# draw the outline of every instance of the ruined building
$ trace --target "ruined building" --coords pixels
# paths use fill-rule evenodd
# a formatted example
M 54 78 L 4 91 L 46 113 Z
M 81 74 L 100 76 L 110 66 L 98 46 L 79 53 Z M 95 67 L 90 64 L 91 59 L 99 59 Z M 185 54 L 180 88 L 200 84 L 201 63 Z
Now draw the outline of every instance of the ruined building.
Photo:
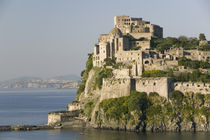
M 93 65 L 99 67 L 103 66 L 105 57 L 106 58 L 111 58 L 115 57 L 117 62 L 125 62 L 129 63 L 130 61 L 135 60 L 136 62 L 135 66 L 139 69 L 136 73 L 138 75 L 142 73 L 141 68 L 142 70 L 142 51 L 140 50 L 145 50 L 150 49 L 151 38 L 154 37 L 162 38 L 163 36 L 163 30 L 160 26 L 151 24 L 149 22 L 145 21 L 140 18 L 132 18 L 128 16 L 115 16 L 114 19 L 114 28 L 108 33 L 110 34 L 104 34 L 100 35 L 100 37 L 98 41 L 99 42 L 95 44 L 94 49 Z
M 103 79 L 103 88 L 104 94 L 102 95 L 102 99 L 107 98 L 111 98 L 116 97 L 125 96 L 129 95 L 132 90 L 135 90 L 143 92 L 157 92 L 161 95 L 167 98 L 169 93 L 175 89 L 183 90 L 183 88 L 180 88 L 181 83 L 175 84 L 171 78 L 141 78 L 142 73 L 146 70 L 160 70 L 177 69 L 183 72 L 184 68 L 178 66 L 178 58 L 185 57 L 194 60 L 209 60 L 210 53 L 209 51 L 187 50 L 183 50 L 182 48 L 178 48 L 170 50 L 165 51 L 164 53 L 160 53 L 155 50 L 152 50 L 151 45 L 151 40 L 154 38 L 163 38 L 163 28 L 157 25 L 151 24 L 147 21 L 145 21 L 141 18 L 134 18 L 127 16 L 114 16 L 114 27 L 108 34 L 104 34 L 100 35 L 98 42 L 94 45 L 93 66 L 97 67 L 101 67 L 105 64 L 104 60 L 107 58 L 115 58 L 117 63 L 122 63 L 130 67 L 118 69 L 113 71 L 114 77 L 110 79 Z M 200 93 L 209 93 L 208 89 L 209 85 L 204 83 L 204 90 Z M 197 91 L 197 87 L 193 88 L 192 83 L 185 83 L 184 85 L 190 85 L 189 87 Z M 183 91 L 191 91 L 185 86 L 185 88 Z M 118 89 L 116 94 L 114 89 Z

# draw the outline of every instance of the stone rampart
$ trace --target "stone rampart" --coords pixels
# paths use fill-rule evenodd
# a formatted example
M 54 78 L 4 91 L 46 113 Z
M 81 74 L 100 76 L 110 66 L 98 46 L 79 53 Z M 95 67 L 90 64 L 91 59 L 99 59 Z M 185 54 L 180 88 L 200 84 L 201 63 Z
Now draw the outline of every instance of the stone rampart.
M 103 79 L 103 84 L 101 94 L 102 92 L 100 100 L 103 101 L 101 100 L 112 98 L 116 98 L 124 96 L 128 96 L 130 95 L 131 87 L 131 78 L 118 78 L 120 79 L 114 78 L 105 78 L 107 79 Z
M 75 117 L 79 117 L 78 116 L 80 112 L 80 110 L 75 110 L 77 111 L 60 111 L 52 112 L 48 113 L 48 125 L 54 125 L 58 123 L 64 122 L 65 121 L 69 121 L 67 120 L 71 119 Z
M 199 93 L 204 94 L 210 94 L 210 84 L 206 83 L 200 83 L 196 82 L 198 83 L 188 82 L 175 82 L 175 90 L 178 90 L 184 93 L 189 92 Z
M 135 78 L 136 86 L 136 91 L 143 92 L 145 92 L 149 94 L 151 92 L 156 92 L 161 96 L 168 98 L 168 94 L 172 91 L 174 90 L 174 83 L 172 78 L 163 77 L 159 77 L 157 78 Z

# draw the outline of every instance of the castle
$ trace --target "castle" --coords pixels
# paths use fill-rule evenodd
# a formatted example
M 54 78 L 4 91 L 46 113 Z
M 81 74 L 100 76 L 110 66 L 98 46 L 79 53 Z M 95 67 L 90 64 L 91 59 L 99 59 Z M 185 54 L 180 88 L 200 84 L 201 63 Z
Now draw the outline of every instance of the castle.
M 114 16 L 114 27 L 108 34 L 104 34 L 100 35 L 98 42 L 94 45 L 93 66 L 98 67 L 103 67 L 107 58 L 115 58 L 117 63 L 121 63 L 129 67 L 123 67 L 113 70 L 114 78 L 108 79 L 103 79 L 103 86 L 102 90 L 106 93 L 102 99 L 123 96 L 128 96 L 132 90 L 135 90 L 143 92 L 158 92 L 162 96 L 168 98 L 169 93 L 174 90 L 180 90 L 184 92 L 188 92 L 193 91 L 204 93 L 210 93 L 209 88 L 209 84 L 201 83 L 197 84 L 191 83 L 174 83 L 172 78 L 167 77 L 157 78 L 141 78 L 142 73 L 147 70 L 164 70 L 175 69 L 180 72 L 191 72 L 191 70 L 184 67 L 178 66 L 178 58 L 185 57 L 192 60 L 196 60 L 205 61 L 210 59 L 210 51 L 189 50 L 185 50 L 182 48 L 176 48 L 164 51 L 164 53 L 161 53 L 151 48 L 152 38 L 163 38 L 163 28 L 157 25 L 151 24 L 147 21 L 142 20 L 142 18 L 134 18 L 127 16 Z M 114 89 L 118 89 L 119 95 L 113 93 Z M 200 86 L 193 86 L 195 85 L 202 85 L 203 89 L 200 89 Z M 202 41 L 199 43 L 209 43 L 206 41 Z M 181 88 L 180 85 L 188 85 Z M 109 90 L 112 89 L 112 92 Z
M 104 59 L 108 58 L 112 58 L 115 57 L 117 62 L 126 62 L 128 63 L 133 60 L 136 60 L 136 66 L 138 70 L 135 75 L 141 75 L 142 71 L 141 72 L 142 66 L 142 50 L 145 50 L 150 49 L 151 39 L 153 37 L 163 38 L 163 30 L 160 26 L 151 24 L 149 22 L 145 21 L 140 18 L 131 18 L 128 16 L 115 16 L 114 19 L 114 28 L 108 33 L 110 34 L 103 34 L 101 35 L 97 44 L 95 44 L 94 49 L 93 65 L 99 67 L 103 66 L 104 64 Z M 134 50 L 137 49 L 140 48 L 140 50 L 136 51 Z M 133 51 L 131 50 L 134 49 Z
M 71 102 L 68 106 L 68 112 L 54 112 L 48 114 L 48 124 L 53 125 L 62 122 L 67 122 L 67 125 L 78 126 L 77 124 L 84 126 L 82 122 L 79 118 L 79 114 L 81 115 L 84 110 L 88 110 L 93 113 L 88 115 L 93 123 L 99 110 L 98 107 L 101 101 L 112 98 L 117 98 L 130 95 L 132 91 L 144 92 L 148 93 L 155 92 L 166 99 L 168 99 L 171 92 L 175 90 L 178 90 L 184 93 L 191 92 L 205 94 L 210 94 L 210 84 L 202 82 L 175 82 L 173 78 L 169 77 L 145 77 L 141 76 L 147 71 L 156 70 L 168 71 L 171 70 L 176 74 L 182 72 L 191 72 L 196 70 L 194 69 L 178 65 L 178 60 L 183 57 L 192 60 L 200 61 L 209 63 L 210 55 L 210 50 L 204 51 L 196 49 L 185 49 L 181 46 L 163 50 L 165 52 L 160 52 L 153 48 L 153 39 L 163 39 L 163 28 L 157 25 L 150 24 L 148 21 L 145 21 L 140 18 L 132 18 L 128 16 L 114 16 L 114 28 L 107 34 L 101 34 L 98 41 L 94 47 L 94 53 L 88 58 L 87 64 L 91 63 L 91 67 L 88 71 L 86 68 L 86 74 L 82 75 L 82 81 L 78 90 L 79 95 L 76 101 Z M 100 75 L 102 71 L 107 69 L 111 70 L 111 77 L 107 78 L 102 78 L 102 83 L 101 87 L 95 87 L 96 83 L 101 83 L 96 80 Z M 198 47 L 209 44 L 209 42 L 205 40 L 201 40 L 197 43 Z M 203 73 L 209 73 L 209 66 L 206 68 L 198 68 Z M 114 60 L 114 65 L 107 65 L 107 60 Z M 96 106 L 90 110 L 88 107 L 92 106 L 92 105 Z M 81 119 L 87 121 L 88 121 L 87 117 Z M 71 120 L 76 116 L 76 120 Z

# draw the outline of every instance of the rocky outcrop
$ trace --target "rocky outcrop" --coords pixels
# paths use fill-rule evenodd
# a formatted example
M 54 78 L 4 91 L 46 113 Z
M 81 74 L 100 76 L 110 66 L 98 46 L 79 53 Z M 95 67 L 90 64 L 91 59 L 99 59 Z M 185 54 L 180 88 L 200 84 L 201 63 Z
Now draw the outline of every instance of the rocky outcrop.
M 77 115 L 66 115 L 62 112 L 55 114 L 51 113 L 51 123 L 48 124 L 53 125 L 59 124 L 61 128 L 72 127 L 89 127 L 107 129 L 112 129 L 132 131 L 150 131 L 155 132 L 174 131 L 178 132 L 183 131 L 210 131 L 210 126 L 209 122 L 210 118 L 209 112 L 210 100 L 210 94 L 204 94 L 185 93 L 185 96 L 182 92 L 174 91 L 171 93 L 171 97 L 165 96 L 161 96 L 154 92 L 154 88 L 148 88 L 148 93 L 141 92 L 137 92 L 132 84 L 139 84 L 128 78 L 127 79 L 113 76 L 105 80 L 101 78 L 105 70 L 102 68 L 92 68 L 88 73 L 84 90 L 79 95 L 77 100 L 68 105 L 68 112 L 77 112 Z M 164 81 L 159 78 L 159 81 L 152 81 L 152 85 L 157 85 Z M 149 82 L 142 81 L 142 86 L 151 85 Z M 161 78 L 165 79 L 167 87 L 167 78 Z M 166 89 L 168 90 L 168 92 L 173 90 Z M 101 85 L 97 84 L 101 82 Z M 160 85 L 160 87 L 166 88 L 164 87 Z

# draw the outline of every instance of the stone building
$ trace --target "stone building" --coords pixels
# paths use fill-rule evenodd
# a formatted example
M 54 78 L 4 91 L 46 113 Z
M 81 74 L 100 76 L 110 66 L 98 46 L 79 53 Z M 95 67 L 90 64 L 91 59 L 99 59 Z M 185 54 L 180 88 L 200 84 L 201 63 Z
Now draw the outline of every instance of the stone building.
M 142 64 L 143 60 L 142 59 L 142 50 L 145 50 L 150 49 L 152 36 L 153 37 L 163 38 L 163 30 L 160 26 L 151 24 L 149 22 L 145 21 L 140 18 L 132 18 L 128 16 L 115 16 L 114 19 L 114 28 L 108 33 L 110 34 L 104 34 L 100 35 L 98 42 L 98 43 L 95 44 L 94 48 L 93 65 L 99 67 L 103 66 L 104 64 L 104 59 L 109 58 L 116 58 L 116 62 L 128 63 L 133 62 L 132 65 L 135 69 L 137 71 L 133 72 L 135 76 L 143 74 L 142 73 L 143 68 Z
M 124 15 L 122 16 L 115 16 L 114 19 L 114 26 L 118 28 L 122 31 L 123 34 L 129 34 L 133 36 L 135 38 L 139 38 L 143 37 L 144 38 L 151 39 L 151 37 L 155 37 L 162 38 L 163 36 L 163 28 L 157 25 L 150 24 L 150 22 L 146 21 L 145 21 L 141 18 L 134 18 Z
M 117 63 L 121 63 L 128 66 L 117 70 L 115 69 L 113 72 L 114 78 L 108 79 L 103 79 L 103 87 L 102 89 L 103 93 L 100 99 L 114 98 L 124 96 L 128 96 L 132 90 L 143 92 L 158 92 L 162 96 L 168 98 L 168 93 L 174 90 L 179 90 L 185 92 L 191 92 L 193 88 L 195 92 L 199 92 L 204 94 L 209 92 L 207 89 L 210 87 L 205 84 L 197 84 L 200 86 L 192 86 L 195 84 L 187 83 L 174 83 L 172 79 L 168 77 L 162 78 L 141 78 L 142 73 L 146 70 L 161 70 L 166 71 L 170 69 L 182 72 L 192 72 L 192 69 L 188 69 L 184 68 L 178 66 L 178 58 L 185 57 L 192 60 L 209 61 L 210 55 L 210 51 L 199 51 L 198 49 L 192 50 L 185 50 L 182 48 L 175 48 L 165 51 L 161 53 L 151 48 L 151 40 L 154 38 L 163 38 L 163 28 L 157 25 L 150 24 L 150 22 L 142 20 L 142 18 L 134 18 L 127 16 L 114 16 L 114 27 L 108 34 L 104 34 L 100 35 L 98 42 L 94 45 L 93 66 L 98 67 L 103 67 L 105 58 L 115 58 Z M 200 45 L 208 43 L 207 42 L 201 42 Z M 204 88 L 205 86 L 205 91 L 200 87 Z

